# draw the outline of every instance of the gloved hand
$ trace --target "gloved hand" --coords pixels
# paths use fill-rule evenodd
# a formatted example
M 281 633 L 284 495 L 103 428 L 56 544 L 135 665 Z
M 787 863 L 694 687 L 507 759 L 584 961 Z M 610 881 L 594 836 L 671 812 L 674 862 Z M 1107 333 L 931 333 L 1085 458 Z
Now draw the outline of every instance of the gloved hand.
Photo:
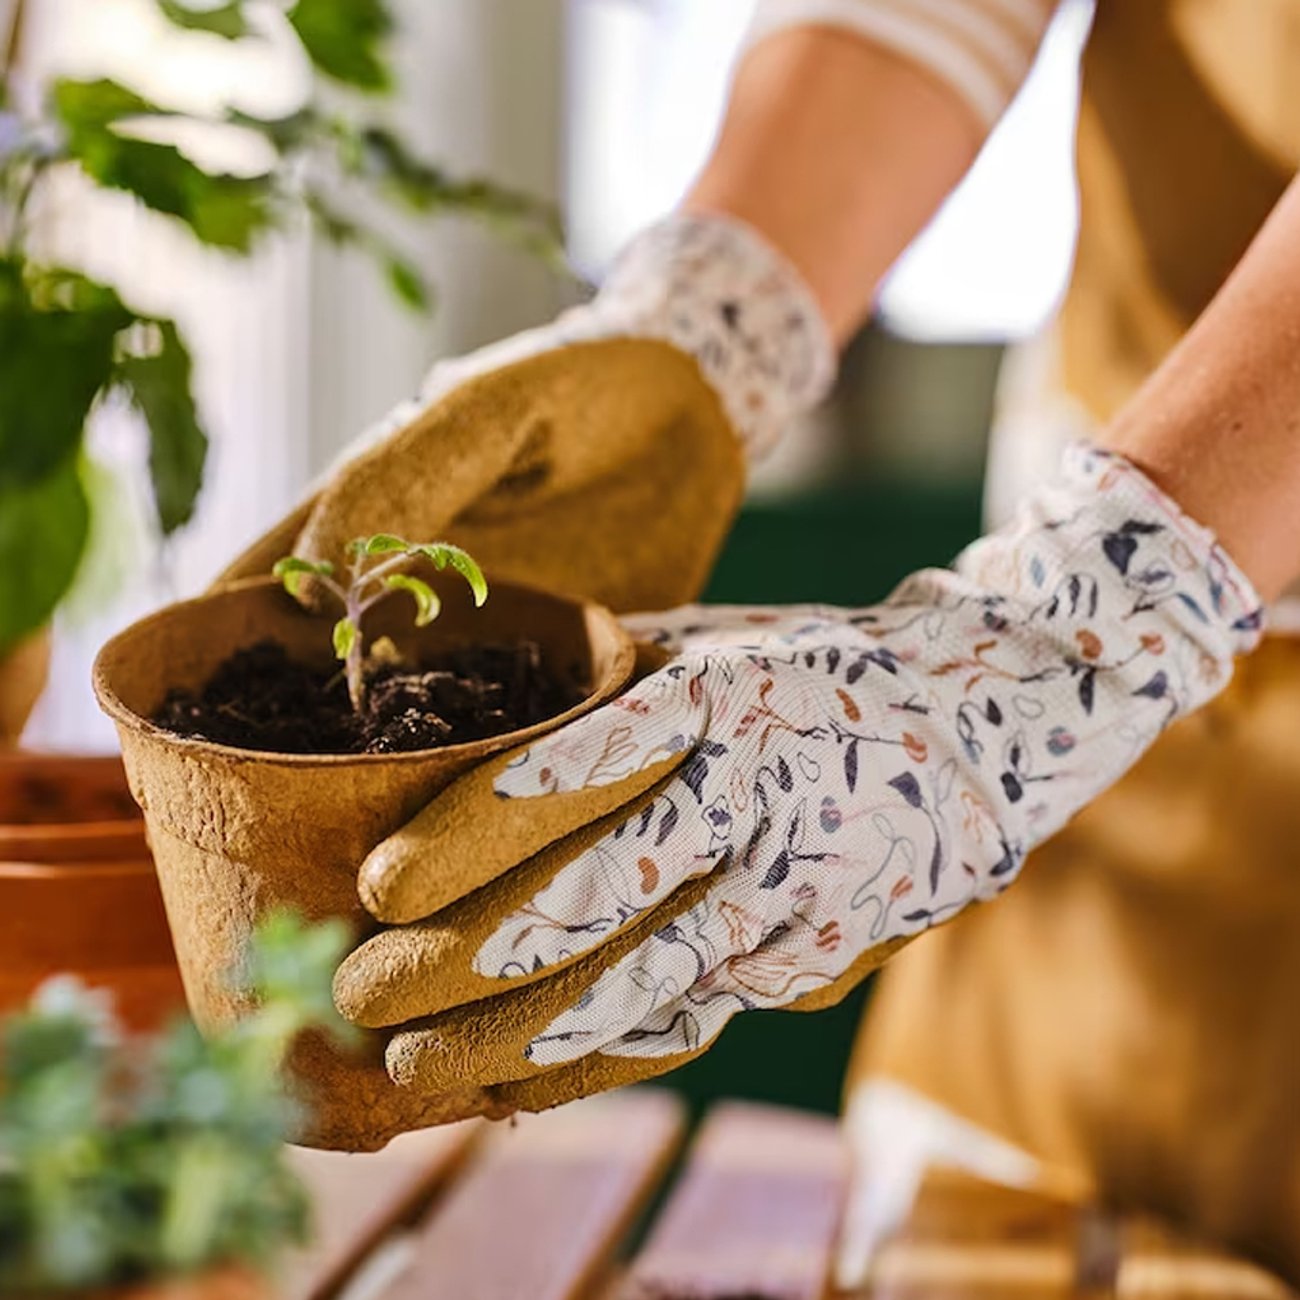
M 359 877 L 365 906 L 389 925 L 347 957 L 336 976 L 335 997 L 344 1015 L 365 1026 L 395 1026 L 386 1061 L 396 1082 L 428 1090 L 499 1084 L 497 1099 L 531 1109 L 663 1071 L 705 1048 L 735 1012 L 756 1007 L 829 1005 L 902 943 L 1010 885 L 1028 851 L 1125 771 L 1170 721 L 1215 695 L 1259 634 L 1259 602 L 1247 580 L 1202 529 L 1128 463 L 1097 450 L 1076 449 L 1060 482 L 1032 497 L 1013 526 L 973 544 L 949 570 L 917 573 L 881 605 L 865 609 L 686 610 L 632 627 L 671 655 L 666 665 L 602 710 L 465 776 L 368 857 Z
M 337 562 L 352 537 L 384 530 L 417 539 L 448 538 L 468 548 L 491 574 L 593 598 L 618 610 L 670 607 L 698 595 L 732 519 L 743 489 L 745 456 L 761 455 L 795 414 L 817 401 L 833 374 L 833 349 L 817 307 L 797 273 L 749 228 L 725 218 L 678 215 L 647 231 L 630 245 L 595 299 L 547 325 L 432 369 L 417 396 L 355 442 L 315 495 L 239 558 L 222 580 L 264 573 L 287 552 Z

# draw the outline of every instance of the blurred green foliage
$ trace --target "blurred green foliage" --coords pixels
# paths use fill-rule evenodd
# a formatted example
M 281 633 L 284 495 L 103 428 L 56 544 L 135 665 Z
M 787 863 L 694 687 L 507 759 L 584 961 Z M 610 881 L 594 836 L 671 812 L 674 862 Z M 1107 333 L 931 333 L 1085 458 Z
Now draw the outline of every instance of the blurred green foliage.
M 394 27 L 385 0 L 299 0 L 287 6 L 252 0 L 193 6 L 185 0 L 154 0 L 166 20 L 200 37 L 231 42 L 262 41 L 268 22 L 288 25 L 317 75 L 314 94 L 298 111 L 274 121 L 227 109 L 206 125 L 259 135 L 271 161 L 256 175 L 235 175 L 206 170 L 158 134 L 200 119 L 157 103 L 116 81 L 59 79 L 47 87 L 40 113 L 26 116 L 11 108 L 14 38 L 0 80 L 0 653 L 46 621 L 68 589 L 87 539 L 88 500 L 81 482 L 85 423 L 97 403 L 118 395 L 139 409 L 148 432 L 150 473 L 159 529 L 165 537 L 190 519 L 202 481 L 208 442 L 192 396 L 190 355 L 177 324 L 137 311 L 114 290 L 72 269 L 45 264 L 32 248 L 33 201 L 54 172 L 74 167 L 100 186 L 129 193 L 144 207 L 182 223 L 199 242 L 234 255 L 247 255 L 262 236 L 307 215 L 326 238 L 371 254 L 397 297 L 413 309 L 427 310 L 433 295 L 420 269 L 361 213 L 361 198 L 372 193 L 409 212 L 432 215 L 457 214 L 486 223 L 531 251 L 559 260 L 559 222 L 553 206 L 485 179 L 456 177 L 418 155 L 369 108 L 395 85 L 386 43 Z
M 46 983 L 27 1009 L 0 1025 L 0 1293 L 41 1294 L 164 1277 L 231 1263 L 266 1268 L 286 1245 L 302 1240 L 309 1228 L 306 1195 L 284 1159 L 283 1141 L 296 1111 L 278 1076 L 284 1053 L 295 1035 L 309 1026 L 344 1033 L 329 996 L 332 972 L 347 944 L 340 922 L 306 928 L 289 913 L 268 916 L 253 936 L 242 978 L 253 991 L 258 1009 L 221 1034 L 205 1040 L 187 1019 L 148 1041 L 124 1039 L 104 999 L 66 976 Z

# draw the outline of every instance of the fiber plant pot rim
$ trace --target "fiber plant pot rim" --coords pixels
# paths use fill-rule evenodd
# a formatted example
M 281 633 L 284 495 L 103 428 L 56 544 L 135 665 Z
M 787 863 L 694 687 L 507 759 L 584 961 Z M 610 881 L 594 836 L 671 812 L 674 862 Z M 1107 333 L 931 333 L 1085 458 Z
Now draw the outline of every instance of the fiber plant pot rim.
M 109 639 L 100 649 L 94 661 L 91 683 L 100 706 L 115 724 L 172 745 L 190 753 L 297 768 L 330 767 L 345 765 L 402 765 L 425 762 L 435 753 L 454 757 L 467 751 L 481 752 L 485 742 L 482 738 L 457 744 L 395 753 L 290 753 L 233 746 L 195 737 L 186 737 L 154 723 L 127 706 L 109 683 L 109 663 L 127 639 L 136 640 L 153 626 L 173 619 L 179 610 L 204 605 L 215 595 L 259 588 L 283 588 L 280 579 L 264 576 L 239 580 L 185 601 L 175 602 L 139 620 Z M 491 590 L 510 590 L 538 595 L 581 608 L 586 618 L 602 626 L 622 645 L 601 680 L 588 683 L 580 700 L 562 712 L 528 726 L 488 738 L 496 749 L 505 749 L 551 731 L 591 711 L 591 698 L 609 699 L 628 683 L 636 661 L 635 643 L 612 612 L 604 606 L 582 598 L 508 581 L 491 581 Z

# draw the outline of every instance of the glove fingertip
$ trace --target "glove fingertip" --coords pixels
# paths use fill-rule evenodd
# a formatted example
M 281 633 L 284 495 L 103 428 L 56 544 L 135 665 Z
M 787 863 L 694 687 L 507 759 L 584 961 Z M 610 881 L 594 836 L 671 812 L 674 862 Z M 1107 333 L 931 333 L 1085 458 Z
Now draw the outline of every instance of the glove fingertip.
M 363 905 L 370 914 L 380 921 L 392 921 L 386 910 L 389 891 L 389 876 L 393 869 L 386 841 L 366 855 L 358 874 L 358 895 Z
M 382 1029 L 388 1018 L 381 1012 L 376 1012 L 369 999 L 357 994 L 356 990 L 341 986 L 336 982 L 333 989 L 333 1000 L 336 1010 L 350 1025 L 367 1030 Z
M 385 1067 L 390 1078 L 398 1087 L 416 1087 L 422 1082 L 422 1063 L 428 1051 L 428 1044 L 424 1042 L 425 1035 L 406 1032 L 395 1034 L 391 1037 L 385 1050 Z
M 385 1051 L 385 1066 L 390 1079 L 398 1086 L 436 1093 L 449 1091 L 471 1084 L 481 1084 L 477 1076 L 488 1063 L 471 1059 L 471 1045 L 473 1037 L 455 1033 L 446 1034 L 435 1028 L 417 1028 L 396 1032 L 390 1038 Z M 498 1053 L 488 1052 L 488 1060 L 492 1060 Z M 477 1062 L 481 1070 L 472 1069 Z
M 465 968 L 463 957 L 457 955 L 463 947 L 463 936 L 454 928 L 422 925 L 385 930 L 369 939 L 345 958 L 335 973 L 333 992 L 336 1007 L 347 1020 L 367 1028 L 391 1027 L 416 1018 L 431 1015 L 469 1001 L 474 994 L 466 992 L 466 983 L 473 985 L 477 977 Z
M 342 1016 L 352 1024 L 365 1028 L 378 1028 L 394 1022 L 388 1017 L 392 1010 L 387 1004 L 391 1002 L 389 974 L 381 964 L 377 972 L 371 955 L 364 947 L 347 956 L 335 972 L 332 987 L 332 996 L 336 1008 Z
M 399 833 L 382 842 L 366 856 L 358 875 L 358 892 L 363 906 L 378 920 L 391 924 L 400 924 L 415 921 L 437 909 L 437 901 L 430 903 L 426 889 L 418 889 L 413 857 Z

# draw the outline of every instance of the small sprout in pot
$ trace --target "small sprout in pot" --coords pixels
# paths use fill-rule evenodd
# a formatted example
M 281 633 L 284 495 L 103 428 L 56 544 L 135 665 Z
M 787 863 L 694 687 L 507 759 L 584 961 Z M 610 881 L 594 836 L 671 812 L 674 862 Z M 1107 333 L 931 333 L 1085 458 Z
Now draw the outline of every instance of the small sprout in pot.
M 340 604 L 344 612 L 332 628 L 334 654 L 344 665 L 349 698 L 357 715 L 364 713 L 366 697 L 366 660 L 362 622 L 367 611 L 390 591 L 407 591 L 415 602 L 415 626 L 424 627 L 437 617 L 442 604 L 430 584 L 407 571 L 413 562 L 423 557 L 440 570 L 451 568 L 464 578 L 473 594 L 475 605 L 481 607 L 487 598 L 488 586 L 479 565 L 465 550 L 445 542 L 412 543 L 394 535 L 382 533 L 352 540 L 348 545 L 349 565 L 337 578 L 334 564 L 291 556 L 280 559 L 272 570 L 291 595 L 297 595 L 308 576 Z

